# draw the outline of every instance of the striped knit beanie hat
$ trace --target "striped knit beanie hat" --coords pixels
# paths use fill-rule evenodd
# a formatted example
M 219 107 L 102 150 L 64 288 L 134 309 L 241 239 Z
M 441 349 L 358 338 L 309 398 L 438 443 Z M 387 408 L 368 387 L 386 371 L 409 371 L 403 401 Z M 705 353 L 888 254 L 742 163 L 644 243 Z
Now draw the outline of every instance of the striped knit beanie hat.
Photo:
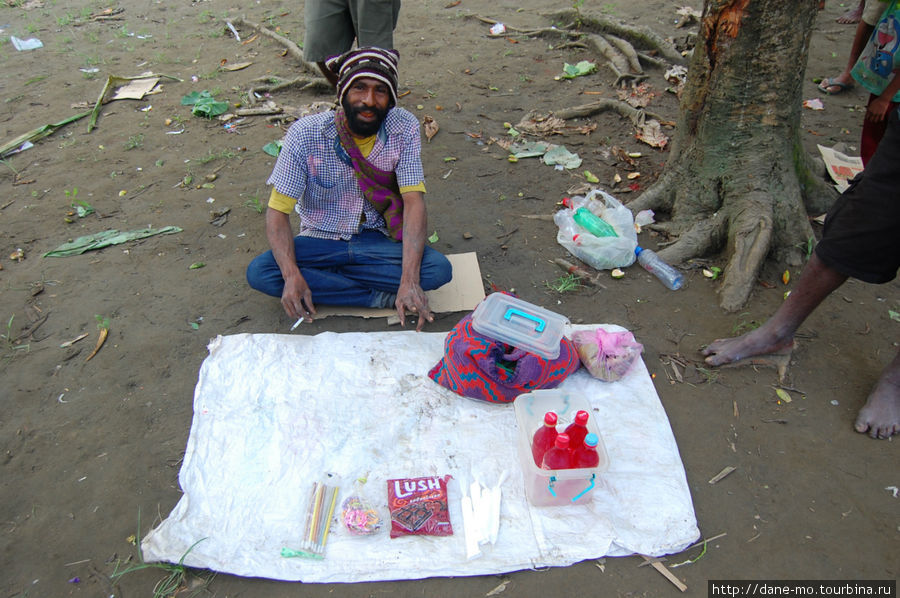
M 397 90 L 399 53 L 395 50 L 390 50 L 373 47 L 361 47 L 330 58 L 326 62 L 326 67 L 338 77 L 337 89 L 338 100 L 342 101 L 346 92 L 354 81 L 360 78 L 372 78 L 380 81 L 388 86 L 393 101 L 391 105 L 396 105 L 398 98 Z

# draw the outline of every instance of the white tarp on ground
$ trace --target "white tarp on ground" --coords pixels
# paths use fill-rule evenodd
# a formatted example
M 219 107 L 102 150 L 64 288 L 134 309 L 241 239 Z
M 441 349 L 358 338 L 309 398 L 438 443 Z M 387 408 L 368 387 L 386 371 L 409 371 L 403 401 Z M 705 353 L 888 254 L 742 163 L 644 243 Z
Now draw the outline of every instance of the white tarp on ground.
M 609 455 L 610 466 L 588 505 L 536 508 L 527 502 L 516 450 L 517 428 L 513 405 L 487 404 L 460 397 L 432 382 L 425 374 L 442 356 L 445 333 L 381 332 L 377 333 L 324 333 L 313 336 L 260 334 L 221 336 L 211 341 L 195 391 L 193 421 L 179 478 L 184 494 L 169 516 L 145 537 L 142 545 L 144 560 L 177 562 L 237 575 L 309 582 L 347 582 L 493 574 L 536 567 L 568 565 L 585 559 L 632 554 L 661 555 L 681 551 L 699 537 L 689 489 L 670 424 L 642 360 L 619 382 L 607 383 L 591 378 L 583 368 L 568 378 L 562 388 L 589 397 Z M 386 490 L 387 479 L 452 474 L 456 480 L 480 479 L 485 486 L 495 485 L 504 469 L 510 473 L 502 488 L 501 523 L 497 543 L 481 557 L 467 561 L 457 485 L 452 482 L 450 512 L 455 535 L 448 537 L 408 536 L 390 540 Z M 306 504 L 312 483 L 327 472 L 337 472 L 345 482 L 337 504 L 355 488 L 378 504 L 384 524 L 376 536 L 353 536 L 335 520 L 323 560 L 281 557 L 281 547 L 297 547 L 304 533 Z

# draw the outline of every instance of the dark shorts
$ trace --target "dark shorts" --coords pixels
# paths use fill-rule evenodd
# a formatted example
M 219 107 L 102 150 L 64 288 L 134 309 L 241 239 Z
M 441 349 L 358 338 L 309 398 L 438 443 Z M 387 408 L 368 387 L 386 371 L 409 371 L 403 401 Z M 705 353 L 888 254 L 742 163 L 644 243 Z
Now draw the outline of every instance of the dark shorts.
M 822 238 L 815 250 L 818 257 L 828 266 L 841 273 L 865 282 L 882 284 L 894 279 L 900 266 L 900 111 L 894 110 L 890 115 L 885 134 L 864 171 L 853 180 L 850 187 L 838 198 L 827 214 Z
M 312 62 L 322 62 L 331 57 L 350 50 L 355 39 L 358 46 L 373 46 L 393 50 L 393 32 L 399 16 L 401 0 L 306 0 L 305 9 L 306 30 L 303 47 L 305 60 Z

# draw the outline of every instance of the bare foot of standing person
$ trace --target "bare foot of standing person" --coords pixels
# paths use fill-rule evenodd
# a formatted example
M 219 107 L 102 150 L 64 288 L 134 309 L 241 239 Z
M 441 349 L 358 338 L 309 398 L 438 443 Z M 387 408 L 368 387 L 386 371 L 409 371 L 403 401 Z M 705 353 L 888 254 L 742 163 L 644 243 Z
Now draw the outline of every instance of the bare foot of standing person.
M 859 413 L 854 426 L 857 432 L 866 433 L 873 438 L 885 439 L 900 433 L 900 352 L 888 366 L 887 366 L 865 404 Z
M 702 350 L 706 363 L 715 366 L 728 365 L 749 358 L 763 355 L 782 354 L 789 353 L 793 347 L 793 335 L 780 334 L 774 330 L 770 320 L 763 326 L 738 337 L 723 339 L 716 339 Z

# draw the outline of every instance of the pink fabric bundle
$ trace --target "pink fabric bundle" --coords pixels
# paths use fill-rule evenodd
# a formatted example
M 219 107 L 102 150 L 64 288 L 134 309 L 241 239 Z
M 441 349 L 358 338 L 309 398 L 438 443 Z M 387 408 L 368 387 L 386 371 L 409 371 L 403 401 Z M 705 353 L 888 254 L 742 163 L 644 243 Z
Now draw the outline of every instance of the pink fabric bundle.
M 643 346 L 637 342 L 630 331 L 616 332 L 609 332 L 601 328 L 591 330 L 577 330 L 572 335 L 572 339 L 582 363 L 595 378 L 610 382 L 618 380 L 627 373 L 643 350 Z

